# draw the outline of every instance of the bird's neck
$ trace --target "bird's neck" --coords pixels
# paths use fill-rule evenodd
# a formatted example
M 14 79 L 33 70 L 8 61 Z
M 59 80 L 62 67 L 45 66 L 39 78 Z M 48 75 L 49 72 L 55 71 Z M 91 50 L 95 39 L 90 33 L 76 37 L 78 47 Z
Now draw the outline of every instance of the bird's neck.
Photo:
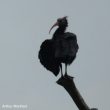
M 54 34 L 53 37 L 54 38 L 55 38 L 59 35 L 61 35 L 66 31 L 66 27 L 61 27 L 57 28 L 57 29 Z

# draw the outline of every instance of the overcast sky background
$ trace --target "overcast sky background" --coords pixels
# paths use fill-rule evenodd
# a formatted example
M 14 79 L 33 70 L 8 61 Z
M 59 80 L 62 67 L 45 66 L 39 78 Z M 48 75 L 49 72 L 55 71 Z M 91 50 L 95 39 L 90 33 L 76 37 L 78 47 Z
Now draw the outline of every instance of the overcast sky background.
M 57 18 L 62 17 L 66 15 L 68 16 L 69 26 L 67 30 L 73 32 L 77 35 L 79 46 L 79 51 L 77 57 L 75 61 L 68 69 L 68 74 L 69 74 L 75 77 L 75 82 L 83 97 L 89 106 L 98 108 L 100 110 L 110 110 L 110 48 L 110 0 L 48 0 L 0 0 L 0 110 L 3 104 L 27 104 L 28 106 L 27 110 L 78 110 L 77 108 L 68 94 L 63 88 L 56 84 L 56 80 L 61 76 L 56 77 L 50 72 L 45 69 L 39 62 L 38 57 L 38 53 L 41 43 L 46 39 L 51 38 L 53 33 L 56 29 L 53 29 L 50 35 L 48 33 L 50 28 L 56 21 Z

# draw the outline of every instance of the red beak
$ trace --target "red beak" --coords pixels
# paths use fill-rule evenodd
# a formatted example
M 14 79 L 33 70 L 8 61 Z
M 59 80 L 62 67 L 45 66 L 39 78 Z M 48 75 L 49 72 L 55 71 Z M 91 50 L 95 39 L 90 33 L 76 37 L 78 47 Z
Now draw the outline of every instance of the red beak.
M 50 35 L 51 30 L 56 26 L 58 26 L 58 22 L 56 22 L 51 28 L 49 32 Z

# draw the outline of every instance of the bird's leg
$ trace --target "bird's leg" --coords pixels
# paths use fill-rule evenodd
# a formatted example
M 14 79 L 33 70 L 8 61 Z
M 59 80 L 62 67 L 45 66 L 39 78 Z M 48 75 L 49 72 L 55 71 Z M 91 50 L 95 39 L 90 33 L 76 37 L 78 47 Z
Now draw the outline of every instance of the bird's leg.
M 67 75 L 67 64 L 65 62 L 65 75 Z
M 61 63 L 60 65 L 61 73 L 61 77 L 63 77 L 62 65 Z

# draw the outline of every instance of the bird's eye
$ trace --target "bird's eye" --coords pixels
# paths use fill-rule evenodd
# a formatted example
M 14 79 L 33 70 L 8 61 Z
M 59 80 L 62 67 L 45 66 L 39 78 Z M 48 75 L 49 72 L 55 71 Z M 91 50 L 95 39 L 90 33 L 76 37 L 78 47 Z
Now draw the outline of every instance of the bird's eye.
M 59 22 L 63 21 L 59 18 L 59 19 L 56 20 Z

